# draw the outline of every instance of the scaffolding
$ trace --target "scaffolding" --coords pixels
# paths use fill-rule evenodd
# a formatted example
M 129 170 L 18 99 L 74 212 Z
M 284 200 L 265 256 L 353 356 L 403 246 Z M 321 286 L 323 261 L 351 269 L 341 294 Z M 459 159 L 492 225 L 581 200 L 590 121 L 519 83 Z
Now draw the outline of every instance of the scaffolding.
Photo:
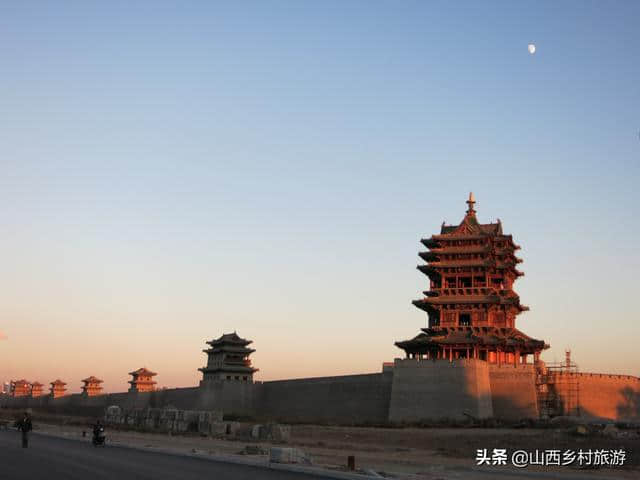
M 550 418 L 556 416 L 580 416 L 579 379 L 579 370 L 577 364 L 571 361 L 571 350 L 565 350 L 565 362 L 555 362 L 549 363 L 539 362 L 536 366 L 536 388 L 540 418 Z

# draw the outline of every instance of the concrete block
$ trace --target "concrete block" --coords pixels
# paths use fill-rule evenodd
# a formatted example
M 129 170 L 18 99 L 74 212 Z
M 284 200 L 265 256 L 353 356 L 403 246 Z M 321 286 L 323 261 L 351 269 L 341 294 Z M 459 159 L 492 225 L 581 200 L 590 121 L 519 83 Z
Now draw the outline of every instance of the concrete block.
M 261 438 L 261 435 L 262 425 L 254 425 L 251 427 L 251 431 L 250 435 L 251 437 L 256 439 Z
M 223 436 L 227 434 L 227 423 L 225 422 L 216 422 L 218 421 L 208 424 L 210 425 L 210 429 L 209 431 L 210 435 L 215 436 Z
M 267 424 L 262 427 L 260 433 L 260 438 L 266 440 L 278 442 L 286 442 L 290 440 L 291 427 L 288 425 L 284 425 L 276 424 L 270 423 L 272 424 Z
M 270 450 L 270 457 L 269 461 L 273 463 L 303 464 L 310 465 L 312 464 L 310 457 L 300 450 L 295 448 L 272 447 Z
M 111 405 L 106 408 L 105 416 L 120 416 L 122 413 L 122 408 L 116 405 Z
M 200 421 L 199 420 L 197 429 L 198 433 L 207 435 L 210 434 L 211 426 L 211 424 L 207 421 Z
M 239 422 L 227 421 L 229 422 L 224 422 L 225 426 L 225 434 L 227 435 L 238 436 L 241 431 L 243 427 L 242 426 Z

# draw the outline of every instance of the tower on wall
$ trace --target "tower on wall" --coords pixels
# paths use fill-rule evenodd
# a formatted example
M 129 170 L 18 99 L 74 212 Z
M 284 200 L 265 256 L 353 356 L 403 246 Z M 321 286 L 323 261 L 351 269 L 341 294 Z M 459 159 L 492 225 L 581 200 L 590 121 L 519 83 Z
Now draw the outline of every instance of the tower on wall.
M 248 347 L 253 341 L 244 339 L 238 336 L 236 332 L 228 334 L 224 334 L 217 339 L 206 342 L 211 347 L 202 351 L 208 355 L 207 365 L 199 369 L 203 374 L 203 378 L 201 384 L 206 382 L 213 381 L 253 382 L 253 374 L 259 370 L 252 367 L 251 361 L 249 357 L 255 350 Z
M 520 304 L 520 298 L 513 289 L 514 281 L 524 274 L 515 267 L 523 261 L 514 255 L 520 247 L 513 242 L 512 236 L 503 233 L 501 222 L 480 225 L 476 217 L 475 200 L 471 192 L 467 201 L 468 208 L 461 224 L 451 226 L 442 224 L 440 233 L 420 241 L 429 250 L 418 254 L 427 264 L 417 266 L 429 279 L 429 289 L 424 292 L 424 297 L 412 303 L 428 314 L 428 327 L 413 339 L 396 342 L 396 346 L 404 350 L 407 357 L 437 359 L 474 358 L 497 364 L 512 364 L 527 363 L 527 355 L 533 355 L 534 361 L 538 360 L 540 352 L 549 346 L 543 341 L 534 339 L 517 330 L 515 324 L 516 316 L 529 308 Z
M 24 379 L 20 379 L 13 382 L 12 383 L 11 393 L 13 397 L 25 397 L 31 395 L 31 383 Z
M 36 398 L 42 396 L 43 392 L 43 387 L 44 385 L 36 381 L 31 384 L 31 397 Z
M 153 381 L 152 377 L 158 374 L 149 370 L 143 367 L 128 374 L 132 376 L 132 380 L 128 382 L 131 385 L 128 392 L 150 392 L 155 390 L 155 386 L 157 382 Z
M 103 389 L 101 385 L 104 381 L 94 376 L 89 377 L 82 380 L 84 384 L 82 387 L 82 395 L 92 397 L 90 396 L 94 396 L 101 395 Z
M 52 382 L 50 382 L 50 396 L 53 398 L 58 398 L 64 396 L 66 391 L 66 383 L 59 379 L 57 379 Z

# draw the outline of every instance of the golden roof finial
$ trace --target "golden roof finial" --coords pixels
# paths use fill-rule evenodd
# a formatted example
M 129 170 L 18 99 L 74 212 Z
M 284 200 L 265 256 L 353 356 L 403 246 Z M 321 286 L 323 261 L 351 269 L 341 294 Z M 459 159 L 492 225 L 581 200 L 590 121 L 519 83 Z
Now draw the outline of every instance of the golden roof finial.
M 476 204 L 473 192 L 471 192 L 470 191 L 468 200 L 465 202 L 469 205 L 468 206 L 467 214 L 475 214 L 474 206 L 475 202 Z

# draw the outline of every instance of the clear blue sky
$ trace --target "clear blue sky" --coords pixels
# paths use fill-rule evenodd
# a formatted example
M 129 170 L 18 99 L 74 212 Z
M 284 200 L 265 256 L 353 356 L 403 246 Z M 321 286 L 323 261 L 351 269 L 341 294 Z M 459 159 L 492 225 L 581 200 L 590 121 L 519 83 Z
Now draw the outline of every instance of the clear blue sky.
M 234 329 L 255 341 L 255 360 L 263 379 L 379 370 L 381 362 L 402 354 L 392 342 L 414 336 L 427 318 L 410 304 L 426 287 L 426 278 L 417 271 L 419 239 L 463 218 L 467 193 L 474 190 L 480 221 L 500 219 L 522 248 L 524 277 L 515 287 L 531 310 L 518 318 L 520 329 L 553 345 L 545 359 L 561 358 L 567 346 L 583 370 L 639 374 L 637 288 L 639 267 L 638 234 L 640 136 L 640 4 L 636 2 L 182 2 L 77 2 L 3 2 L 0 6 L 0 209 L 2 273 L 0 277 L 0 329 L 9 339 L 0 343 L 1 377 L 25 377 L 47 382 L 60 375 L 74 389 L 89 373 L 105 377 L 108 389 L 125 389 L 126 373 L 144 364 L 157 371 L 160 385 L 195 384 L 205 340 Z M 526 51 L 530 41 L 538 45 L 535 56 Z

